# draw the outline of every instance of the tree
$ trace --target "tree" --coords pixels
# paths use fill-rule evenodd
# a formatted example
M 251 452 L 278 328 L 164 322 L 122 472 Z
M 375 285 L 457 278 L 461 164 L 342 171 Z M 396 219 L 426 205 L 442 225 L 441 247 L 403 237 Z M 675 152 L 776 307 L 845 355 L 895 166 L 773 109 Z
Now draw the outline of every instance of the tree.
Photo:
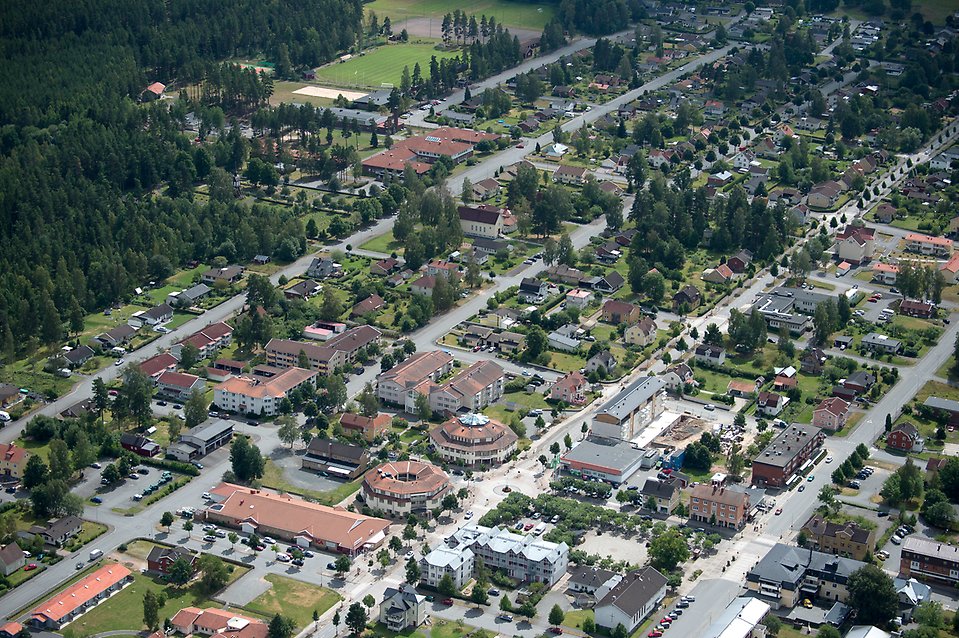
M 165 602 L 165 596 L 161 593 L 156 593 L 152 590 L 147 590 L 143 599 L 143 620 L 148 630 L 152 632 L 157 630 L 159 626 L 159 613 Z
M 392 536 L 389 541 L 388 546 L 391 551 L 395 553 L 399 553 L 403 549 L 402 542 L 397 536 Z
M 413 585 L 420 579 L 420 567 L 415 557 L 410 557 L 406 563 L 405 572 L 405 576 L 407 584 Z
M 192 537 L 191 533 L 194 527 L 192 520 L 188 520 L 183 523 L 182 527 L 184 531 L 188 532 L 188 537 Z
M 915 611 L 913 616 L 915 621 L 923 626 L 938 629 L 944 626 L 945 623 L 942 603 L 937 601 L 928 601 L 919 605 Z
M 501 597 L 499 605 L 499 609 L 506 613 L 512 612 L 513 608 L 512 604 L 508 596 L 505 592 Z
M 582 629 L 583 633 L 589 635 L 593 634 L 596 630 L 595 622 L 592 617 L 588 616 L 583 619 L 582 625 Z
M 66 442 L 62 439 L 57 438 L 51 441 L 49 447 L 48 461 L 49 467 L 49 475 L 51 479 L 68 481 L 73 473 L 73 467 L 70 461 L 69 452 Z
M 340 317 L 344 311 L 344 306 L 342 302 L 336 294 L 333 286 L 324 286 L 323 297 L 320 309 L 320 318 L 324 320 L 331 321 Z
M 193 368 L 201 359 L 201 351 L 193 344 L 188 342 L 188 343 L 182 345 L 180 353 L 180 360 L 179 365 L 182 369 L 189 370 Z
M 564 437 L 564 446 L 567 451 L 571 450 L 573 446 L 572 440 L 570 435 L 571 434 L 567 433 Z
M 379 402 L 371 384 L 368 381 L 357 399 L 360 405 L 362 415 L 369 417 L 375 417 L 379 411 Z
M 23 486 L 29 490 L 46 482 L 49 474 L 47 466 L 39 455 L 35 454 L 29 457 L 24 470 L 23 479 Z
M 174 521 L 174 517 L 172 513 L 166 510 L 161 516 L 160 525 L 167 528 L 168 530 Z
M 628 638 L 628 631 L 622 623 L 618 623 L 614 629 L 612 633 L 612 638 Z
M 690 554 L 686 540 L 676 528 L 671 528 L 652 539 L 648 552 L 653 566 L 660 571 L 668 572 L 674 570 L 678 564 L 686 561 Z
M 271 620 L 269 624 L 267 638 L 292 638 L 296 626 L 295 621 L 289 618 L 276 613 Z
M 182 586 L 189 582 L 193 575 L 194 570 L 190 562 L 180 556 L 173 562 L 168 570 L 168 576 L 171 583 L 178 586 Z
M 188 429 L 196 426 L 204 422 L 208 417 L 208 412 L 206 399 L 203 393 L 198 390 L 194 390 L 184 405 L 184 415 L 185 425 Z
M 346 624 L 354 635 L 360 635 L 365 629 L 367 622 L 367 612 L 363 605 L 358 602 L 354 602 L 348 609 L 346 620 Z
M 295 442 L 299 437 L 300 432 L 295 418 L 291 415 L 287 414 L 280 417 L 277 421 L 280 426 L 277 433 L 280 440 L 289 445 L 292 449 Z
M 438 587 L 439 591 L 446 596 L 452 596 L 457 592 L 456 587 L 451 575 L 447 573 L 439 580 Z
M 565 614 L 558 604 L 554 604 L 549 613 L 548 618 L 548 622 L 552 625 L 556 626 L 561 625 L 565 617 Z
M 885 572 L 873 565 L 867 565 L 854 572 L 850 577 L 847 585 L 850 595 L 850 604 L 857 612 L 857 622 L 880 626 L 885 624 L 898 613 L 898 596 L 892 580 Z
M 350 558 L 344 555 L 340 555 L 334 562 L 334 568 L 339 578 L 343 578 L 344 574 L 350 570 L 351 566 L 351 562 Z
M 432 415 L 432 409 L 429 404 L 429 398 L 418 392 L 415 401 L 416 415 L 424 422 L 428 421 Z
M 239 481 L 246 483 L 262 477 L 264 469 L 265 462 L 258 448 L 252 445 L 246 436 L 236 436 L 232 442 L 230 451 L 231 465 L 234 474 Z
M 477 578 L 471 591 L 470 597 L 470 601 L 478 605 L 485 605 L 488 601 L 488 585 L 485 580 Z
M 923 511 L 923 516 L 927 523 L 936 527 L 949 530 L 956 520 L 953 507 L 950 503 L 943 501 L 931 505 Z
M 227 537 L 232 549 L 239 540 L 239 535 L 235 532 L 229 532 Z
M 546 350 L 548 342 L 548 338 L 546 333 L 540 326 L 532 326 L 527 333 L 525 342 L 526 346 L 523 356 L 525 361 L 534 361 L 540 357 Z
M 229 580 L 229 572 L 224 561 L 217 556 L 210 554 L 202 554 L 197 561 L 197 569 L 201 572 L 200 585 L 201 590 L 209 594 L 216 592 L 225 587 Z
M 105 383 L 102 378 L 98 377 L 94 379 L 93 386 L 93 399 L 94 405 L 101 420 L 101 424 L 102 426 L 105 411 L 110 405 L 109 393 Z
M 834 626 L 827 624 L 823 624 L 819 629 L 816 635 L 816 638 L 841 638 L 840 632 Z

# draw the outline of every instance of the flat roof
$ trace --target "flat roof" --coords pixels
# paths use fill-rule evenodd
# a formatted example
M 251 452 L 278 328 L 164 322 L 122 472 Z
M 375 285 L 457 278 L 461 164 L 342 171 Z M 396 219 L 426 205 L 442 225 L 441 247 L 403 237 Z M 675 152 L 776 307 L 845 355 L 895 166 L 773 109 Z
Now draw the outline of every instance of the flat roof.
M 628 469 L 632 465 L 640 462 L 645 450 L 635 448 L 628 442 L 596 437 L 592 437 L 579 443 L 569 451 L 562 456 L 562 460 L 587 464 L 612 470 L 621 473 Z
M 820 428 L 807 424 L 792 423 L 771 442 L 769 446 L 754 458 L 754 463 L 760 463 L 771 466 L 784 467 L 795 457 L 799 454 L 807 442 L 821 432 Z
M 629 385 L 602 406 L 597 415 L 607 414 L 621 421 L 665 387 L 665 382 L 657 377 L 641 377 Z
M 183 433 L 182 436 L 190 436 L 205 441 L 210 441 L 233 429 L 233 422 L 223 419 L 208 420 Z

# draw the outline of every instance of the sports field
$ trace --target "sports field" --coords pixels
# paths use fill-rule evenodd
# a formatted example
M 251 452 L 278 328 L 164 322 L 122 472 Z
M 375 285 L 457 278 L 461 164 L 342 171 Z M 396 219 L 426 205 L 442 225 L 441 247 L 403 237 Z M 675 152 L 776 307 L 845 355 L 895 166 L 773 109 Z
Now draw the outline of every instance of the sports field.
M 396 32 L 396 25 L 401 19 L 419 17 L 437 17 L 441 20 L 444 15 L 458 9 L 470 14 L 476 15 L 478 20 L 481 15 L 494 16 L 498 22 L 506 26 L 541 31 L 546 22 L 554 15 L 554 5 L 545 2 L 527 1 L 497 0 L 377 0 L 365 6 L 365 11 L 375 11 L 381 19 L 385 16 L 390 16 Z M 436 26 L 437 36 L 439 32 L 439 22 Z
M 418 41 L 414 42 L 391 44 L 378 47 L 362 55 L 356 56 L 345 62 L 335 62 L 316 70 L 316 81 L 327 82 L 338 86 L 378 88 L 385 83 L 399 85 L 403 68 L 408 65 L 412 73 L 415 63 L 419 62 L 424 78 L 428 76 L 431 56 L 435 55 L 438 59 L 455 57 L 458 53 L 436 50 L 434 42 Z

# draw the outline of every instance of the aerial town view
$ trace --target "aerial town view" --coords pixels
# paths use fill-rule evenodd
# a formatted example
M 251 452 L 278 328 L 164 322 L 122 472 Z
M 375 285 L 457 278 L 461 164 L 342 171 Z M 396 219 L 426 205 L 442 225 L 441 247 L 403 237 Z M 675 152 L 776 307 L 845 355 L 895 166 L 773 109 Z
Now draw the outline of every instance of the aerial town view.
M 7 0 L 0 16 L 0 374 L 0 638 L 802 638 L 949 638 L 959 630 L 959 0 L 192 0 Z

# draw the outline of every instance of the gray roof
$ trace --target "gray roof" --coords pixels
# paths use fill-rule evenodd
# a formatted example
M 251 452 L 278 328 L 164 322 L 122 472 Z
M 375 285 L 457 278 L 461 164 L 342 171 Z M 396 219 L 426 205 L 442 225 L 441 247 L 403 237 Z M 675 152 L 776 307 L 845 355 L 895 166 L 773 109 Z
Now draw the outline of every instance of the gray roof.
M 402 583 L 399 588 L 389 587 L 384 591 L 384 603 L 389 611 L 395 609 L 404 611 L 408 609 L 412 609 L 426 601 L 426 597 L 418 594 L 412 586 L 406 583 Z
M 789 426 L 772 441 L 768 447 L 755 457 L 754 461 L 767 465 L 781 467 L 785 467 L 801 450 L 810 437 L 816 436 L 821 432 L 820 428 L 807 424 L 794 423 Z
M 959 401 L 956 401 L 935 396 L 929 396 L 924 402 L 925 406 L 930 408 L 944 410 L 950 412 L 954 412 L 959 413 Z
M 602 467 L 616 470 L 622 472 L 642 458 L 643 451 L 635 448 L 628 442 L 598 437 L 591 437 L 579 443 L 563 456 L 564 460 L 598 465 Z
M 617 575 L 616 572 L 596 567 L 588 566 L 580 566 L 573 570 L 569 579 L 570 582 L 590 587 L 597 588 L 601 586 Z
M 863 562 L 813 550 L 777 543 L 767 553 L 747 574 L 747 580 L 752 582 L 763 581 L 779 584 L 786 589 L 793 590 L 798 588 L 808 572 L 813 572 L 821 578 L 835 582 L 844 582 L 851 574 L 865 565 Z
M 199 283 L 183 292 L 182 294 L 194 299 L 201 297 L 209 293 L 211 289 L 207 284 L 203 283 Z
M 233 429 L 233 422 L 223 419 L 219 419 L 209 420 L 208 420 L 181 434 L 181 436 L 189 436 L 204 441 L 211 441 L 217 438 L 226 432 Z
M 647 567 L 641 570 L 627 574 L 596 606 L 597 608 L 612 605 L 624 612 L 629 618 L 634 616 L 663 590 L 667 583 L 667 578 L 653 567 Z
M 620 421 L 626 418 L 640 405 L 647 401 L 665 387 L 665 382 L 658 377 L 641 377 L 621 391 L 601 407 L 599 414 L 607 414 Z
M 900 340 L 873 332 L 863 337 L 862 342 L 863 345 L 872 345 L 881 346 L 885 348 L 898 348 L 902 345 Z
M 12 542 L 0 549 L 0 564 L 7 566 L 16 564 L 24 559 L 24 555 L 22 550 L 16 542 Z
M 648 496 L 652 496 L 660 498 L 671 498 L 679 487 L 679 482 L 672 480 L 662 481 L 653 477 L 647 479 L 641 490 L 642 494 Z

